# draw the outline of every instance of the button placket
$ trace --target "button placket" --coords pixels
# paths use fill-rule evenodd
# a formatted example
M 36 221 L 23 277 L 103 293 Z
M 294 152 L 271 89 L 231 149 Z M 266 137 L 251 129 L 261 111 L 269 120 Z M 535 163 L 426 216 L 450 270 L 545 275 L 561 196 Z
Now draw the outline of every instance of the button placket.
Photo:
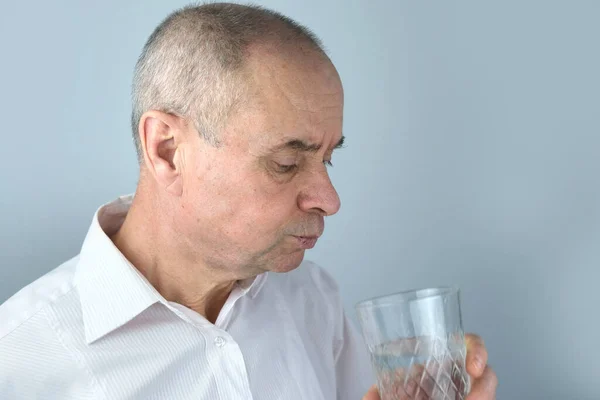
M 225 338 L 221 336 L 216 336 L 214 340 L 215 345 L 220 348 L 224 347 L 226 343 L 226 339 Z

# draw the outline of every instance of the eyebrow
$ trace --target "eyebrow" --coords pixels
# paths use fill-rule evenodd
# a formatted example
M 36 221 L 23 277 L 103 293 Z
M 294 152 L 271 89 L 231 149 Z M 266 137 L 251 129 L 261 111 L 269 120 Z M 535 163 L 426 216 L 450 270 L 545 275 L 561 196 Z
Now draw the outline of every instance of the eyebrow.
M 285 149 L 289 149 L 298 150 L 303 152 L 314 153 L 318 152 L 322 148 L 322 144 L 313 144 L 297 139 L 293 139 L 283 144 L 278 146 L 273 149 L 276 152 Z M 334 149 L 338 149 L 343 147 L 345 139 L 343 135 L 334 147 Z

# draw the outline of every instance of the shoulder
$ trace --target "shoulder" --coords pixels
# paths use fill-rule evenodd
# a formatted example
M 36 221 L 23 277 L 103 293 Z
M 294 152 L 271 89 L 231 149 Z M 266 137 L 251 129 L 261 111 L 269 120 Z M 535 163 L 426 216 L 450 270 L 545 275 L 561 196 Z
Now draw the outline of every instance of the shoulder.
M 44 275 L 20 290 L 0 306 L 0 321 L 4 322 L 0 327 L 0 341 L 16 329 L 29 322 L 33 323 L 35 316 L 57 301 L 64 295 L 73 289 L 73 279 L 76 265 L 78 261 L 78 257 L 74 257 L 53 270 Z
M 0 355 L 0 398 L 73 398 L 68 395 L 71 382 L 84 382 L 73 387 L 79 387 L 77 393 L 87 394 L 92 389 L 88 387 L 85 373 L 79 366 L 71 353 L 64 345 L 50 315 L 54 315 L 51 309 L 56 305 L 72 301 L 73 278 L 78 257 L 70 260 L 23 288 L 0 306 Z

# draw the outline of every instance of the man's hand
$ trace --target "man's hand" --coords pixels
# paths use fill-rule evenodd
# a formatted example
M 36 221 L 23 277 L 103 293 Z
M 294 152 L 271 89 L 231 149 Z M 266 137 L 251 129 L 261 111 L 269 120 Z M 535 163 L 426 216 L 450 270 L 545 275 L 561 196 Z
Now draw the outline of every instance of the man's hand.
M 376 385 L 373 385 L 369 390 L 365 396 L 364 395 L 363 400 L 380 400 L 380 398 Z
M 488 358 L 488 354 L 482 339 L 478 335 L 467 334 L 465 339 L 467 348 L 466 365 L 467 371 L 471 377 L 471 390 L 466 400 L 495 400 L 496 396 L 496 390 L 498 383 L 497 376 L 487 364 Z
M 478 335 L 468 334 L 465 336 L 467 349 L 466 364 L 467 371 L 471 377 L 471 390 L 466 400 L 495 400 L 496 396 L 496 388 L 498 383 L 496 375 L 488 365 L 487 367 L 488 354 L 482 339 Z M 363 398 L 363 400 L 381 400 L 376 387 L 374 384 Z

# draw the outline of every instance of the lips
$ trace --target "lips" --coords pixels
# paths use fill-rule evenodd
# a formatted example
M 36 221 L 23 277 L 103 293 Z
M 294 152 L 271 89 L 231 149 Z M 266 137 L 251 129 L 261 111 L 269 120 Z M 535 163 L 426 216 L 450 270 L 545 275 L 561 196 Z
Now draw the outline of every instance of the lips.
M 298 241 L 300 248 L 305 249 L 309 249 L 313 248 L 316 244 L 318 240 L 318 236 L 294 236 L 294 238 Z
M 324 228 L 324 218 L 320 216 L 313 215 L 312 217 L 317 217 L 309 221 L 308 220 L 301 224 L 298 224 L 292 232 L 290 232 L 291 236 L 295 239 L 300 249 L 309 249 L 313 248 L 316 244 L 319 238 L 323 234 Z

